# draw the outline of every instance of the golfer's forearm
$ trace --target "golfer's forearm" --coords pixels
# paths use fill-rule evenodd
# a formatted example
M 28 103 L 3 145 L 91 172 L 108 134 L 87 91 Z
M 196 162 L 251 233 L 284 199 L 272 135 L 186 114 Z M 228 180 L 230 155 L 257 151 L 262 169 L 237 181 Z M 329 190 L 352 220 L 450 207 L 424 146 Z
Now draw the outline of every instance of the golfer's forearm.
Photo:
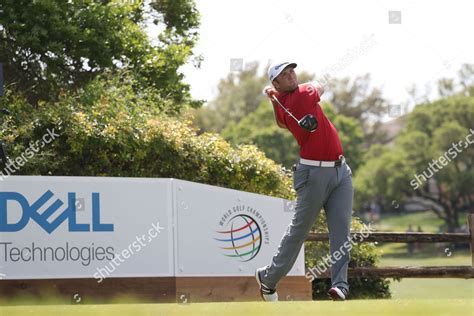
M 277 114 L 277 109 L 276 107 L 272 102 L 274 114 L 276 123 L 277 123 L 278 127 L 286 129 L 286 126 L 279 121 Z
M 287 127 L 279 122 L 277 118 L 276 120 L 276 124 L 277 122 L 278 127 L 285 129 L 287 128 Z

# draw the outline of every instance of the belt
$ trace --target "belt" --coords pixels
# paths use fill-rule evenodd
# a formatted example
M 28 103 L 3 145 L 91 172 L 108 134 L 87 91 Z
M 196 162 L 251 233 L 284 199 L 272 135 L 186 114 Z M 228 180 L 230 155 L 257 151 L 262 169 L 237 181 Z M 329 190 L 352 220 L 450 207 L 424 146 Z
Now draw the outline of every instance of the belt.
M 300 158 L 300 163 L 306 165 L 321 167 L 337 167 L 342 165 L 345 161 L 345 157 L 343 155 L 339 155 L 339 160 L 333 161 L 325 161 L 311 160 Z

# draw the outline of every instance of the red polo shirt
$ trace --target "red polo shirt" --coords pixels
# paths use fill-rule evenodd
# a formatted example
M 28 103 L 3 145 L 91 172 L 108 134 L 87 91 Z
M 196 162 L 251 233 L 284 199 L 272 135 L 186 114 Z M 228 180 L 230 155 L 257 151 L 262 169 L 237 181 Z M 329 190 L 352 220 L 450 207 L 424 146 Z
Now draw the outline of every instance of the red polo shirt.
M 326 116 L 323 111 L 319 103 L 320 97 L 315 87 L 310 83 L 301 84 L 294 91 L 287 93 L 277 93 L 276 96 L 281 103 L 299 120 L 307 114 L 312 114 L 317 118 L 318 124 L 316 131 L 310 132 L 300 127 L 296 121 L 292 118 L 273 100 L 272 101 L 277 109 L 277 119 L 291 131 L 300 146 L 300 157 L 305 159 L 327 161 L 331 161 L 338 160 L 340 155 L 343 155 L 343 149 L 336 129 Z

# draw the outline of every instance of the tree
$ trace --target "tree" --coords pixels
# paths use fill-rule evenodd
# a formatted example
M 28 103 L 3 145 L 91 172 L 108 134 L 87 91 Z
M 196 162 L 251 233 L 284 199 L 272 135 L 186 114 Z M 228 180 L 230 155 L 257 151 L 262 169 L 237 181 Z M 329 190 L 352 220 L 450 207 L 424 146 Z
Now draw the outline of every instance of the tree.
M 120 69 L 129 71 L 137 78 L 135 91 L 153 90 L 162 98 L 177 103 L 185 103 L 198 107 L 199 103 L 190 99 L 189 86 L 182 82 L 183 76 L 178 70 L 192 55 L 192 49 L 197 39 L 196 29 L 199 24 L 199 15 L 192 0 L 171 1 L 161 0 L 152 2 L 150 6 L 146 6 L 143 1 L 105 1 L 93 0 L 73 1 L 51 0 L 4 0 L 1 4 L 0 27 L 0 55 L 4 64 L 5 82 L 10 90 L 23 93 L 32 105 L 37 105 L 39 100 L 56 100 L 61 92 L 79 90 L 99 74 Z M 152 18 L 152 22 L 163 29 L 155 41 L 150 41 L 144 29 L 149 14 Z
M 282 129 L 277 126 L 274 118 L 273 109 L 268 100 L 262 100 L 260 104 L 256 110 L 245 117 L 237 123 L 231 122 L 221 133 L 222 136 L 233 144 L 254 144 L 263 151 L 270 158 L 288 168 L 290 168 L 297 158 L 299 149 L 297 144 L 292 135 L 288 130 Z
M 413 199 L 428 210 L 435 212 L 439 218 L 443 219 L 451 232 L 459 225 L 459 213 L 463 211 L 472 211 L 474 199 L 474 146 L 470 146 L 468 134 L 474 134 L 472 127 L 474 120 L 474 98 L 458 95 L 441 99 L 435 102 L 418 105 L 413 112 L 409 114 L 406 129 L 397 137 L 394 148 L 389 148 L 378 146 L 372 148 L 365 156 L 366 163 L 360 168 L 359 173 L 355 178 L 357 204 L 371 198 L 377 198 L 389 205 L 392 200 L 401 201 L 408 199 Z
M 442 97 L 446 97 L 452 95 L 454 92 L 454 80 L 452 79 L 443 78 L 438 80 L 438 94 Z
M 383 99 L 381 90 L 378 88 L 370 88 L 370 77 L 369 73 L 364 75 L 353 78 L 341 78 L 343 79 L 334 78 L 328 82 L 327 95 L 328 101 L 333 104 L 338 114 L 340 114 L 357 119 L 364 128 L 368 127 L 368 123 L 375 121 L 387 113 L 387 108 L 386 101 Z
M 441 97 L 445 96 L 458 95 L 456 94 L 467 96 L 474 96 L 474 64 L 462 64 L 457 74 L 458 74 L 457 79 L 449 78 L 441 78 L 438 82 L 438 93 Z
M 459 81 L 462 88 L 461 94 L 468 96 L 474 96 L 474 64 L 463 64 L 458 72 Z

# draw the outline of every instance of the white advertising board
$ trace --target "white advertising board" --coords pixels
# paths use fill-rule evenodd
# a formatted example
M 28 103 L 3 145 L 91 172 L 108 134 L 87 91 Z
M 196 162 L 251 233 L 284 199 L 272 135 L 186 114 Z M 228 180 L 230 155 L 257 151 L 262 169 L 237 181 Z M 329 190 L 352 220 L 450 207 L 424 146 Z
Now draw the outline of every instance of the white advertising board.
M 61 177 L 13 176 L 0 181 L 0 279 L 13 279 L 95 278 L 99 282 L 108 277 L 212 276 L 252 276 L 256 268 L 269 264 L 294 213 L 286 200 L 180 180 L 170 179 L 89 177 Z M 288 275 L 304 275 L 304 251 L 301 250 L 294 266 Z
M 169 179 L 77 177 L 37 177 L 15 176 L 6 179 L 0 183 L 0 271 L 5 279 L 66 278 L 97 278 L 139 276 L 172 276 L 174 271 L 173 262 L 173 244 L 171 184 Z
M 253 275 L 256 268 L 270 264 L 273 257 L 294 213 L 286 200 L 261 195 L 178 180 L 175 182 L 177 230 L 177 247 L 176 276 L 244 276 Z M 302 248 L 294 265 L 288 275 L 304 275 L 304 251 Z

